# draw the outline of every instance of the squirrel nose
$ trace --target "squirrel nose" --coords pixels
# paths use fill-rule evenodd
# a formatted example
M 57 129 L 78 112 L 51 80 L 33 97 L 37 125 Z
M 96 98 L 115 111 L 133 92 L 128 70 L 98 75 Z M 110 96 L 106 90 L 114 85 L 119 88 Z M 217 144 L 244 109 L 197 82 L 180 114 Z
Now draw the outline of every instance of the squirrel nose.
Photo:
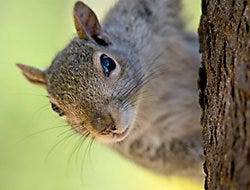
M 117 128 L 115 124 L 111 124 L 109 127 L 110 131 L 115 132 L 117 132 Z
M 108 114 L 104 116 L 104 120 L 106 124 L 106 130 L 111 131 L 115 131 L 116 130 L 116 126 L 115 121 L 112 116 L 111 114 Z
M 119 133 L 120 130 L 119 129 L 116 124 L 115 120 L 112 116 L 111 114 L 107 114 L 104 118 L 104 119 L 106 123 L 106 130 L 109 131 L 117 133 Z

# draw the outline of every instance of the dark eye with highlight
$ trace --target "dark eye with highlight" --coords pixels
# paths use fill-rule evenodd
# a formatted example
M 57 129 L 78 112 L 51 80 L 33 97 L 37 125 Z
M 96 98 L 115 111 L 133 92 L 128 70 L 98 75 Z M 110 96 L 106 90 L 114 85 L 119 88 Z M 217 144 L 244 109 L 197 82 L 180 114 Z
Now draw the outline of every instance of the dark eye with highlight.
M 114 70 L 116 69 L 116 65 L 115 61 L 111 58 L 104 54 L 102 54 L 100 58 L 101 63 L 103 71 L 106 77 L 109 77 L 110 73 Z
M 57 106 L 55 104 L 51 103 L 51 107 L 53 111 L 59 114 L 59 116 L 63 116 L 64 114 L 64 112 Z

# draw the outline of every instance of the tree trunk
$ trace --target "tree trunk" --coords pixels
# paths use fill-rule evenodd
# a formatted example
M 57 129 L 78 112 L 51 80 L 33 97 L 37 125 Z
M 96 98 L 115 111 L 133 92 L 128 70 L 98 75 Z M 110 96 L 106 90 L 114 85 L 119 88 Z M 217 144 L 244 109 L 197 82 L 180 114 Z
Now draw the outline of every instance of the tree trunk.
M 202 66 L 200 70 L 200 79 L 199 83 L 200 95 L 200 102 L 203 112 L 201 122 L 203 127 L 204 149 L 205 158 L 204 169 L 206 174 L 205 185 L 206 190 L 250 190 L 250 34 L 249 30 L 250 22 L 250 0 L 202 0 L 202 15 L 199 29 L 200 41 L 200 50 L 202 54 Z

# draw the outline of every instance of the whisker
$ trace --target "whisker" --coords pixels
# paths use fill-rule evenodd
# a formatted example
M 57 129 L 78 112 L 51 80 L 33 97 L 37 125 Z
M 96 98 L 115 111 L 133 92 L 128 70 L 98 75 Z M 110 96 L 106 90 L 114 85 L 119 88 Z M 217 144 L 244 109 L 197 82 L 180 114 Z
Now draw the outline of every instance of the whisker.
M 52 153 L 58 146 L 63 144 L 67 142 L 70 138 L 76 134 L 75 131 L 72 130 L 71 133 L 72 131 L 74 132 L 70 134 L 65 136 L 65 137 L 61 139 L 54 145 L 52 147 L 47 154 L 45 158 L 45 161 L 47 161 L 51 155 Z M 67 132 L 70 132 L 68 129 Z
M 154 66 L 154 70 L 151 70 L 150 75 L 144 76 L 145 75 L 139 76 L 139 82 L 132 87 L 129 91 L 126 91 L 121 94 L 122 93 L 118 93 L 117 96 L 120 96 L 122 100 L 122 106 L 126 107 L 124 108 L 126 109 L 128 105 L 130 104 L 126 104 L 127 102 L 129 99 L 131 103 L 132 101 L 133 103 L 130 105 L 134 104 L 135 104 L 135 102 L 138 102 L 139 98 L 136 96 L 139 96 L 139 94 L 142 88 L 147 85 L 147 84 L 153 80 L 158 78 L 161 76 L 162 70 L 157 69 L 154 64 Z M 161 55 L 163 53 L 159 53 L 159 55 L 158 55 L 153 59 L 152 63 L 156 61 Z M 153 64 L 149 64 L 149 65 L 153 65 Z M 125 103 L 127 106 L 123 106 L 125 105 Z M 142 98 L 141 96 L 140 98 Z M 149 68 L 150 70 L 150 67 Z M 145 92 L 144 93 L 145 95 Z
M 32 96 L 46 98 L 49 96 L 47 95 L 37 94 L 30 92 L 32 93 L 29 93 L 25 92 L 27 93 L 21 92 L 17 92 L 19 93 L 9 93 L 13 95 L 18 95 L 18 96 L 22 95 L 27 96 Z
M 40 115 L 40 113 L 43 113 L 41 112 L 46 111 L 50 109 L 50 106 L 49 108 L 47 103 L 46 105 L 41 106 L 41 107 L 34 110 L 34 111 L 36 115 Z
M 87 161 L 87 154 L 88 156 L 87 151 L 88 147 L 90 142 L 93 137 L 91 136 L 89 135 L 91 134 L 88 134 L 88 138 L 87 138 L 89 142 L 88 143 L 84 151 L 83 156 L 83 160 L 82 158 L 80 169 L 81 171 L 80 172 L 82 176 L 84 170 L 84 166 Z
M 87 133 L 83 136 L 81 136 L 81 144 L 80 142 L 79 147 L 76 153 L 77 159 L 78 160 L 79 159 L 80 151 L 83 146 L 83 144 L 89 136 L 89 132 L 85 132 Z
M 76 132 L 71 128 L 73 127 L 68 126 L 70 127 L 66 130 L 65 130 L 62 132 L 58 134 L 57 133 L 57 137 L 60 137 L 65 134 L 69 132 Z
M 85 161 L 86 163 L 88 159 L 86 158 L 90 157 L 91 153 L 91 148 L 95 139 L 93 136 L 89 136 L 88 141 L 89 139 L 89 141 L 86 148 L 84 152 L 83 158 L 81 164 L 81 174 L 82 176 L 83 172 Z
M 88 132 L 86 131 L 85 133 L 81 134 L 77 133 L 79 138 L 78 139 L 77 141 L 79 142 L 75 144 L 74 148 L 73 148 L 69 158 L 68 160 L 68 164 L 69 164 L 71 160 L 72 160 L 74 155 L 78 155 L 76 154 L 78 153 L 80 148 L 81 148 L 82 144 L 84 143 L 88 136 Z M 77 163 L 77 156 L 75 162 Z
M 52 130 L 60 128 L 63 128 L 69 125 L 66 124 L 64 125 L 58 126 L 50 128 L 43 129 L 30 134 L 17 141 L 16 143 L 20 143 L 34 136 L 39 135 L 42 133 L 46 132 L 50 132 Z
M 88 147 L 88 155 L 91 155 L 91 149 L 94 143 L 94 139 L 95 141 L 94 137 L 90 137 L 90 143 Z
M 72 160 L 74 155 L 79 147 L 79 143 L 80 145 L 82 141 L 80 140 L 82 140 L 82 136 L 78 134 L 77 138 L 78 137 L 77 139 L 76 137 L 76 141 L 74 146 L 71 152 L 67 162 L 68 164 L 66 165 L 70 166 L 69 165 Z M 75 160 L 76 162 L 78 161 L 76 160 Z

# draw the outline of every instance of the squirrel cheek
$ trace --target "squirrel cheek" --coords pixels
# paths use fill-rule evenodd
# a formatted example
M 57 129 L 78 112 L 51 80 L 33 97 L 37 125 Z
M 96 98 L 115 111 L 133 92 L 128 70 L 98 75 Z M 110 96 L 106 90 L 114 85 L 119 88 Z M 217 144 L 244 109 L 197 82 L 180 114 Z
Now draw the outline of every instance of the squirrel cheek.
M 121 113 L 121 126 L 124 126 L 125 129 L 124 130 L 128 129 L 126 128 L 131 128 L 132 125 L 135 117 L 135 112 L 133 108 L 129 107 L 125 110 L 122 110 Z

